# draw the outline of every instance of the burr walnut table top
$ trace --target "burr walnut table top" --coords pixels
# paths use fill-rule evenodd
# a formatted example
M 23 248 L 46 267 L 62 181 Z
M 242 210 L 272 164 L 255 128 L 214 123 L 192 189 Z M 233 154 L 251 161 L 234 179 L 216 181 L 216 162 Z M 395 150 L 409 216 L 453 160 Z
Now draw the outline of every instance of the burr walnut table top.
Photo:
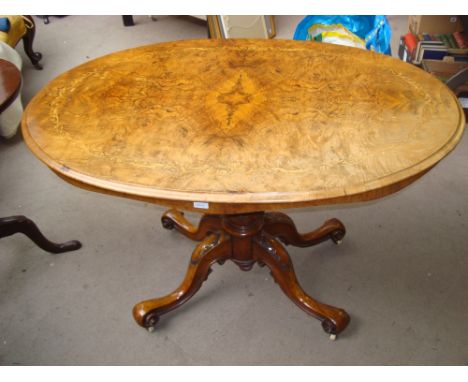
M 188 209 L 221 213 L 247 212 L 277 208 L 368 200 L 394 192 L 421 176 L 452 150 L 461 138 L 465 123 L 463 113 L 454 95 L 444 84 L 418 68 L 386 56 L 353 48 L 310 42 L 262 40 L 198 40 L 173 42 L 141 47 L 111 54 L 83 64 L 61 75 L 41 90 L 29 104 L 24 114 L 22 125 L 25 141 L 36 155 L 60 176 L 74 184 L 89 189 Z

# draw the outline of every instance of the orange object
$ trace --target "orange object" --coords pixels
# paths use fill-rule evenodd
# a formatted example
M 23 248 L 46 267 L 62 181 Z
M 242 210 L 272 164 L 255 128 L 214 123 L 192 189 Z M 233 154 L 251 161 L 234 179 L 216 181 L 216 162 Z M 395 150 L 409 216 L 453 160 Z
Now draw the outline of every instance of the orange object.
M 404 40 L 409 52 L 412 55 L 410 56 L 414 56 L 414 53 L 417 46 L 418 40 L 417 36 L 410 32 L 404 36 Z

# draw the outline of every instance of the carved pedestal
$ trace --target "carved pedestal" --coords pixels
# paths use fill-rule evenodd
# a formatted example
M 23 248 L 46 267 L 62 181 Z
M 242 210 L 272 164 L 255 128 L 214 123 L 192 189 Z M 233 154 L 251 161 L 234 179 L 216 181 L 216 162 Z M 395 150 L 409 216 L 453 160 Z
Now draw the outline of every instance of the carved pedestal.
M 193 240 L 200 241 L 192 255 L 186 276 L 181 285 L 172 293 L 164 297 L 144 301 L 137 304 L 133 310 L 134 317 L 138 324 L 152 331 L 162 315 L 180 306 L 187 301 L 196 293 L 211 271 L 211 266 L 216 262 L 222 264 L 227 260 L 233 261 L 241 270 L 249 271 L 255 263 L 269 268 L 273 277 L 288 297 L 304 311 L 321 321 L 323 329 L 333 337 L 345 329 L 350 319 L 346 311 L 319 302 L 306 294 L 297 281 L 291 260 L 287 252 L 279 240 L 288 245 L 303 247 L 311 246 L 330 239 L 336 243 L 340 242 L 345 234 L 345 227 L 338 219 L 330 219 L 315 231 L 303 235 L 299 234 L 292 220 L 284 213 L 254 213 L 238 215 L 204 215 L 197 228 L 189 223 L 181 212 L 169 209 L 162 217 L 162 225 L 168 229 L 176 229 L 183 234 Z

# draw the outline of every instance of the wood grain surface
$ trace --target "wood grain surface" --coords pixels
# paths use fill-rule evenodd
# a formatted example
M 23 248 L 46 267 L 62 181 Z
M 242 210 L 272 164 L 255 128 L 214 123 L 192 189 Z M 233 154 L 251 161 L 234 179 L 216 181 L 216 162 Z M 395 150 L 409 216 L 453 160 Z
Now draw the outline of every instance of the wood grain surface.
M 4 111 L 16 98 L 19 92 L 21 85 L 21 73 L 16 66 L 12 63 L 4 59 L 0 59 L 0 113 Z
M 298 206 L 348 202 L 377 198 L 402 188 L 426 172 L 452 150 L 461 138 L 465 122 L 463 112 L 451 91 L 438 80 L 418 68 L 386 56 L 353 48 L 311 42 L 278 40 L 195 40 L 157 44 L 114 53 L 86 63 L 59 76 L 39 92 L 29 104 L 23 116 L 22 126 L 24 139 L 34 153 L 60 176 L 76 185 L 93 190 L 194 210 L 193 202 L 209 202 L 208 208 L 199 211 L 215 213 L 235 213 Z

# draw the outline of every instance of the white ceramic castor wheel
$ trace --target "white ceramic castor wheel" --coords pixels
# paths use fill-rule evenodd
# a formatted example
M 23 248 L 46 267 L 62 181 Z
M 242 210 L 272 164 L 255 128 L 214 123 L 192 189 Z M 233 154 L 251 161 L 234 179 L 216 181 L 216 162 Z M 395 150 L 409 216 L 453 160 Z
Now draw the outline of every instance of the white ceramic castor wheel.
M 335 341 L 337 337 L 337 335 L 335 334 L 330 334 L 329 338 L 331 342 L 332 341 Z
M 334 231 L 331 236 L 332 241 L 337 245 L 340 245 L 344 239 L 345 233 L 341 231 Z
M 153 312 L 154 313 L 150 313 L 146 319 L 145 317 L 145 322 L 144 327 L 146 327 L 147 331 L 151 333 L 155 331 L 156 326 L 159 320 L 159 317 Z

